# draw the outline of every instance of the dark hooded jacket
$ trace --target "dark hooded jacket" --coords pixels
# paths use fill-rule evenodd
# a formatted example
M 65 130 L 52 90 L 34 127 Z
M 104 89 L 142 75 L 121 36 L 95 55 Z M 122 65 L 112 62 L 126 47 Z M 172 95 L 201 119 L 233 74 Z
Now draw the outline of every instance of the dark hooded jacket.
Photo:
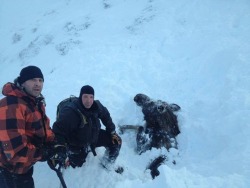
M 115 126 L 111 119 L 110 114 L 106 107 L 105 107 L 96 99 L 90 109 L 86 109 L 81 103 L 80 99 L 74 101 L 60 111 L 57 121 L 53 125 L 53 130 L 56 136 L 56 139 L 59 144 L 68 145 L 71 147 L 77 147 L 81 148 L 91 145 L 95 146 L 98 138 L 100 127 L 101 129 L 101 122 L 106 127 L 106 131 L 110 133 L 115 131 Z

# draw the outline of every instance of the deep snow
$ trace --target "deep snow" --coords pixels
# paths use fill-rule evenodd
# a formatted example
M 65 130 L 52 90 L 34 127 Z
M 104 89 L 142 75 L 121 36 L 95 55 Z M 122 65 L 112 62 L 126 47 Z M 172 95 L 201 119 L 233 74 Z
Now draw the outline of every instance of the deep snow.
M 129 124 L 144 124 L 141 109 L 134 104 L 133 97 L 138 93 L 144 93 L 152 98 L 178 104 L 183 108 L 178 114 L 181 133 L 178 137 L 179 150 L 151 150 L 139 156 L 135 152 L 135 132 L 122 133 L 123 145 L 117 163 L 125 167 L 123 175 L 105 171 L 99 167 L 99 160 L 104 152 L 103 148 L 97 150 L 98 156 L 94 158 L 91 153 L 81 169 L 66 169 L 65 180 L 68 186 L 73 188 L 124 187 L 148 188 L 153 187 L 184 188 L 248 188 L 250 184 L 250 142 L 249 138 L 250 126 L 248 119 L 250 110 L 250 63 L 250 2 L 246 0 L 202 0 L 179 1 L 165 0 L 84 0 L 60 0 L 48 1 L 28 0 L 24 1 L 10 0 L 0 0 L 0 82 L 1 88 L 7 81 L 13 81 L 23 67 L 30 65 L 40 66 L 45 76 L 44 93 L 47 103 L 47 114 L 51 119 L 51 126 L 55 119 L 56 105 L 63 99 L 72 94 L 78 96 L 81 85 L 90 84 L 95 88 L 96 96 L 109 110 L 116 125 Z M 35 167 L 34 180 L 37 188 L 59 187 L 59 181 L 55 173 L 49 169 L 46 163 L 37 163 Z M 160 154 L 167 154 L 170 160 L 160 168 L 161 174 L 155 180 L 151 179 L 149 171 L 145 171 L 146 164 Z M 173 165 L 172 160 L 176 160 L 177 164 Z

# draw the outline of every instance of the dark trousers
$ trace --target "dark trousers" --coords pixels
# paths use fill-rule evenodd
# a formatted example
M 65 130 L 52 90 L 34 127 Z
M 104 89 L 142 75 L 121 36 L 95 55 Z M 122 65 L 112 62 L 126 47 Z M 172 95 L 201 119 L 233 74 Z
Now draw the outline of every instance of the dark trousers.
M 100 129 L 97 142 L 94 147 L 105 147 L 106 149 L 105 156 L 108 161 L 108 162 L 113 163 L 116 159 L 118 157 L 121 146 L 122 145 L 114 144 L 112 143 L 112 139 L 111 135 L 104 130 Z M 69 158 L 70 164 L 73 168 L 77 167 L 81 167 L 83 164 L 84 163 L 89 151 L 88 148 L 81 148 L 74 146 L 69 146 Z M 93 154 L 95 154 L 94 148 L 90 149 L 92 150 Z
M 111 137 L 111 135 L 104 130 L 102 129 L 101 128 L 99 134 L 98 139 L 96 145 L 96 147 L 103 147 L 101 146 L 106 147 L 111 147 L 113 145 Z
M 34 188 L 34 182 L 32 177 L 33 173 L 33 167 L 25 174 L 15 174 L 11 173 L 7 170 L 1 167 L 0 168 L 0 187 L 3 188 Z
M 105 155 L 107 155 L 107 160 L 108 158 L 109 162 L 113 163 L 116 159 L 118 157 L 121 146 L 121 143 L 120 145 L 112 143 L 112 138 L 110 134 L 105 131 L 106 130 L 101 129 L 99 133 L 98 139 L 96 145 L 96 147 L 105 147 L 106 149 Z M 120 139 L 121 141 L 121 138 Z

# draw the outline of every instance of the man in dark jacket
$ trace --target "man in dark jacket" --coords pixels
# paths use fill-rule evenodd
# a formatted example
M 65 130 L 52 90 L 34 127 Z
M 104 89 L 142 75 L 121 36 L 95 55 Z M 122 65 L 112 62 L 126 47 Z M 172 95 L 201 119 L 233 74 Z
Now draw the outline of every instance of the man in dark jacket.
M 33 165 L 38 161 L 44 161 L 48 157 L 47 146 L 52 144 L 54 139 L 54 135 L 49 125 L 50 121 L 45 112 L 45 105 L 43 96 L 40 94 L 43 88 L 44 78 L 40 69 L 35 66 L 29 66 L 22 69 L 18 78 L 12 83 L 8 83 L 4 85 L 2 92 L 5 97 L 0 100 L 0 169 L 0 188 L 34 188 L 34 182 L 32 177 L 33 171 Z
M 164 147 L 168 149 L 172 147 L 177 148 L 177 144 L 176 137 L 180 132 L 178 125 L 177 116 L 173 112 L 180 110 L 179 106 L 175 104 L 169 104 L 166 102 L 159 100 L 155 101 L 151 99 L 145 94 L 137 94 L 134 98 L 134 100 L 138 106 L 140 106 L 144 115 L 144 119 L 146 122 L 145 127 L 139 127 L 137 135 L 137 150 L 139 154 L 154 147 L 155 148 L 159 148 Z
M 94 155 L 96 155 L 95 150 L 96 147 L 104 146 L 107 149 L 103 158 L 102 164 L 106 167 L 114 162 L 119 154 L 122 142 L 121 139 L 115 131 L 115 126 L 106 107 L 103 106 L 98 100 L 94 100 L 94 89 L 88 85 L 84 85 L 81 89 L 78 99 L 72 102 L 67 106 L 62 109 L 59 113 L 56 121 L 53 125 L 53 132 L 55 133 L 56 139 L 59 144 L 67 147 L 68 151 L 69 163 L 73 168 L 82 166 L 86 158 L 89 151 L 92 151 Z M 101 129 L 100 119 L 106 128 L 106 130 Z

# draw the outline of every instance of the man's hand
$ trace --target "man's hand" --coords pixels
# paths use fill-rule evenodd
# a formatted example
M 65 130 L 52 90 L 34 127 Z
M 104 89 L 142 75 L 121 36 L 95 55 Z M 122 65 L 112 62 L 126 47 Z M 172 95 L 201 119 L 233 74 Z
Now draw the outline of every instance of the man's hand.
M 60 166 L 65 166 L 67 156 L 66 151 L 66 147 L 63 145 L 55 145 L 54 148 L 54 154 L 50 157 L 49 161 L 50 159 L 52 163 L 55 167 L 58 164 L 62 165 Z
M 69 157 L 68 163 L 74 168 L 77 167 L 81 167 L 85 161 L 86 158 L 88 153 L 83 150 L 81 150 L 77 152 L 70 152 Z
M 122 142 L 121 138 L 120 137 L 117 133 L 112 133 L 111 136 L 113 145 L 114 144 L 120 145 Z

